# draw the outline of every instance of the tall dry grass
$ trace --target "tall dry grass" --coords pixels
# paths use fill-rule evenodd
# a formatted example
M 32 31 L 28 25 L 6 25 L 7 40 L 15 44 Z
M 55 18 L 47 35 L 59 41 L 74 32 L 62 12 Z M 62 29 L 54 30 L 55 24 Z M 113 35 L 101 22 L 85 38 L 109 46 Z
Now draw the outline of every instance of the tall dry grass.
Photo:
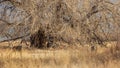
M 50 49 L 46 50 L 32 49 L 27 49 L 23 48 L 21 51 L 13 50 L 15 49 L 5 48 L 1 48 L 0 46 L 0 68 L 62 68 L 60 67 L 65 68 L 118 68 L 120 67 L 119 62 L 120 64 L 120 51 L 113 49 L 116 47 L 110 47 L 106 48 L 100 47 L 96 47 L 99 48 L 95 51 L 91 51 L 90 47 L 88 46 L 84 46 L 86 47 L 78 47 L 75 49 L 71 48 L 63 49 Z M 2 43 L 5 45 L 8 43 Z
M 29 48 L 23 47 L 21 51 L 19 51 L 15 49 L 10 48 L 7 42 L 5 43 L 1 43 L 0 46 L 0 67 L 3 68 L 62 68 L 78 68 L 82 67 L 83 68 L 101 68 L 111 68 L 116 67 L 114 68 L 119 68 L 120 52 L 119 50 L 116 50 L 114 42 L 109 43 L 105 43 L 107 44 L 107 48 L 103 47 L 96 47 L 96 50 L 91 50 L 91 47 L 87 46 L 81 47 L 68 47 L 64 49 L 65 48 L 59 49 L 39 49 Z M 18 42 L 16 42 L 14 46 L 17 46 Z

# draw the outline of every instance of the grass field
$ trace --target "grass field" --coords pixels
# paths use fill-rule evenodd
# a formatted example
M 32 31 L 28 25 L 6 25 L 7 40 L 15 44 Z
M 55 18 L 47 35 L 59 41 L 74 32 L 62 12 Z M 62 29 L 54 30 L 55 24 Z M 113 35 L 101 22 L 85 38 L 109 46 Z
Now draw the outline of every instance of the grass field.
M 1 46 L 0 49 L 0 68 L 119 68 L 120 66 L 120 52 L 119 50 L 115 50 L 113 46 L 103 47 L 97 47 L 97 49 L 93 51 L 92 52 L 89 46 L 80 47 L 76 47 L 78 48 L 73 47 L 65 49 L 64 48 L 62 49 L 32 49 L 24 48 L 20 51 L 15 50 L 8 47 L 7 48 L 8 44 L 9 43 L 1 43 L 0 46 Z

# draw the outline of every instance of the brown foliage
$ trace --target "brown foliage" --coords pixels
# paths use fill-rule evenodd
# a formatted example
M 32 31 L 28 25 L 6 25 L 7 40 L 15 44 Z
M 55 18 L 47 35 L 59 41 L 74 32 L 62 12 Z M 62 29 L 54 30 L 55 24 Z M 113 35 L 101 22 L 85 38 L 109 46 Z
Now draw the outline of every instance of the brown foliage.
M 33 45 L 40 48 L 43 47 L 45 46 L 46 42 L 46 37 L 52 36 L 53 37 L 57 37 L 55 41 L 61 41 L 66 43 L 76 45 L 74 44 L 78 43 L 83 45 L 88 44 L 92 45 L 97 44 L 102 44 L 106 41 L 117 41 L 117 37 L 116 35 L 119 29 L 119 16 L 120 18 L 119 9 L 119 1 L 116 5 L 116 3 L 111 3 L 110 1 L 104 0 L 36 0 L 38 1 L 32 0 L 26 0 L 19 2 L 22 4 L 16 5 L 17 3 L 13 2 L 16 7 L 20 7 L 24 9 L 28 14 L 30 19 L 29 18 L 30 23 L 25 25 L 29 25 L 29 32 L 32 36 L 31 37 L 31 46 Z M 38 27 L 43 27 L 41 28 L 45 30 L 43 31 Z M 19 26 L 21 25 L 17 25 L 17 27 Z M 18 34 L 19 36 L 19 32 L 20 32 L 19 30 Z M 27 5 L 26 3 L 27 1 Z M 40 47 L 39 46 L 40 44 Z
M 30 39 L 31 47 L 42 48 L 46 47 L 46 43 L 45 45 L 46 41 L 45 32 L 44 31 L 40 29 L 41 30 L 39 30 L 35 33 L 31 35 Z

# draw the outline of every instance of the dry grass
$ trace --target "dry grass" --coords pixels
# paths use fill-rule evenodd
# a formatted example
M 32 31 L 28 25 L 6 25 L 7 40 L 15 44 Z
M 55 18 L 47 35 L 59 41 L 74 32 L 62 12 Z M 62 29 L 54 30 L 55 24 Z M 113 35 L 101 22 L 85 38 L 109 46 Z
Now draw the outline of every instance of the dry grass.
M 80 6 L 81 0 L 78 3 L 78 0 L 23 0 L 18 6 L 14 1 L 13 3 L 16 7 L 23 8 L 30 16 L 30 25 L 29 23 L 24 26 L 30 26 L 29 33 L 33 34 L 37 31 L 38 31 L 40 27 L 44 29 L 46 34 L 51 34 L 49 35 L 57 36 L 57 41 L 54 41 L 60 43 L 59 45 L 61 49 L 48 49 L 44 50 L 36 49 L 26 49 L 24 48 L 20 51 L 15 50 L 17 49 L 12 49 L 12 47 L 9 47 L 8 43 L 0 43 L 0 68 L 119 68 L 120 66 L 120 51 L 116 50 L 114 45 L 116 45 L 109 42 L 110 44 L 105 48 L 106 47 L 99 47 L 98 44 L 95 44 L 96 46 L 94 50 L 95 51 L 91 51 L 91 47 L 90 46 L 86 46 L 83 44 L 91 43 L 98 43 L 104 40 L 108 39 L 112 40 L 116 40 L 116 34 L 118 34 L 119 26 L 118 27 L 119 20 L 117 20 L 120 16 L 119 11 L 117 12 L 119 4 L 113 5 L 103 0 L 92 0 L 89 2 L 90 0 L 84 0 L 84 4 Z M 116 29 L 113 30 L 112 33 L 107 32 L 106 33 L 104 29 L 109 29 L 113 27 L 107 28 L 107 26 L 108 25 L 104 26 L 101 24 L 99 24 L 103 22 L 105 22 L 102 24 L 111 24 L 107 22 L 113 22 L 111 23 L 115 24 Z M 21 24 L 15 26 L 17 31 L 16 32 L 13 36 L 18 35 L 16 36 L 20 35 L 20 32 L 22 32 L 21 28 L 18 29 L 18 26 L 21 26 Z M 17 45 L 21 42 L 19 42 L 15 43 L 11 42 L 10 44 Z M 109 17 L 108 16 L 109 14 L 113 14 Z M 84 45 L 83 48 L 80 44 Z M 85 6 L 83 7 L 80 9 L 81 6 Z M 13 24 L 9 24 L 9 26 L 12 25 Z M 12 0 L 8 0 L 10 1 L 12 2 Z M 76 47 L 78 45 L 80 47 Z M 94 46 L 94 44 L 91 45 Z M 66 44 L 63 43 L 65 42 Z M 72 46 L 75 45 L 76 45 L 76 46 Z
M 1 45 L 0 53 L 0 68 L 118 68 L 120 67 L 119 62 L 120 64 L 120 51 L 115 51 L 113 47 L 106 47 L 108 48 L 101 47 L 97 47 L 97 50 L 95 51 L 91 51 L 90 47 L 89 46 L 79 47 L 75 49 L 73 49 L 73 47 L 65 49 L 48 49 L 44 50 L 36 49 L 27 49 L 23 48 L 21 51 L 17 51 L 9 48 L 1 48 L 2 47 Z M 1 44 L 0 45 L 6 44 L 8 43 L 3 43 Z

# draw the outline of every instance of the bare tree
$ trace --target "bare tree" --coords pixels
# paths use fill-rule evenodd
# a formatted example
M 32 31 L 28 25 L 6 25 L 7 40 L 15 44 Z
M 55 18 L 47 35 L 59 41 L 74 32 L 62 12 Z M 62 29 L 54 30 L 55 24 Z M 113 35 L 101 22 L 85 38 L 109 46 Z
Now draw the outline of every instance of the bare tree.
M 8 1 L 13 4 L 14 7 L 19 8 L 24 10 L 24 11 L 27 15 L 23 19 L 22 23 L 14 24 L 8 23 L 10 22 L 4 19 L 0 19 L 1 21 L 6 22 L 7 25 L 16 27 L 15 28 L 17 33 L 12 36 L 18 36 L 11 39 L 10 40 L 18 39 L 24 37 L 29 34 L 29 36 L 32 35 L 37 35 L 33 33 L 35 33 L 42 29 L 39 28 L 41 28 L 46 32 L 44 33 L 47 39 L 48 36 L 51 36 L 55 38 L 55 42 L 53 43 L 61 41 L 70 45 L 70 44 L 75 45 L 75 43 L 86 44 L 90 44 L 92 45 L 97 44 L 101 44 L 103 45 L 105 41 L 116 41 L 118 32 L 120 29 L 120 22 L 119 24 L 120 18 L 120 7 L 119 3 L 120 4 L 119 0 L 115 3 L 108 0 L 36 0 L 38 1 L 30 0 L 26 0 L 18 2 L 17 0 L 2 0 L 0 3 L 7 1 Z M 23 28 L 22 26 L 29 26 L 24 29 Z M 50 39 L 49 39 L 45 42 L 49 42 Z M 22 35 L 21 34 L 20 36 L 21 32 L 23 32 Z M 24 30 L 27 29 L 27 31 Z

